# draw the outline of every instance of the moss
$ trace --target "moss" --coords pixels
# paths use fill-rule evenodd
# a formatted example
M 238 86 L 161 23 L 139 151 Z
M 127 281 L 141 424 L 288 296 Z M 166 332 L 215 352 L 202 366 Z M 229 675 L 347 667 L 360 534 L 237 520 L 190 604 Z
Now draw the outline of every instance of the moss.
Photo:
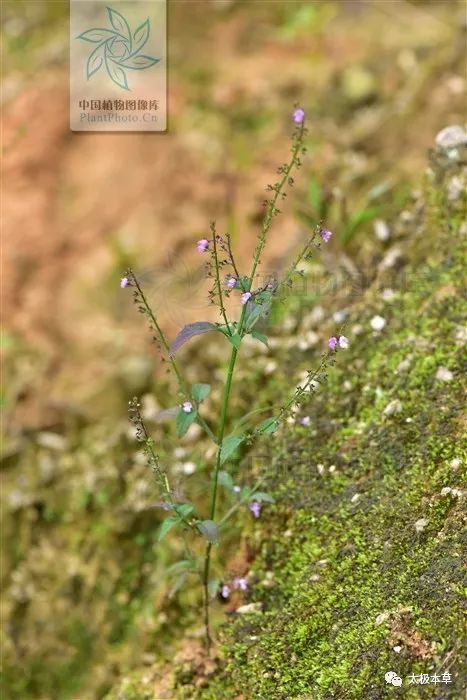
M 422 276 L 416 274 L 417 258 L 406 270 L 407 285 L 383 311 L 388 324 L 379 336 L 366 333 L 354 338 L 350 348 L 329 374 L 328 383 L 302 409 L 311 416 L 315 431 L 298 426 L 290 427 L 276 439 L 270 456 L 275 476 L 269 476 L 268 489 L 274 492 L 278 505 L 269 509 L 260 523 L 260 543 L 254 567 L 253 600 L 263 603 L 263 615 L 239 616 L 222 629 L 224 670 L 203 689 L 180 685 L 180 697 L 284 700 L 290 698 L 321 700 L 395 697 L 395 688 L 385 683 L 384 672 L 394 669 L 403 679 L 404 698 L 460 698 L 463 692 L 461 642 L 464 631 L 460 613 L 463 577 L 461 553 L 464 546 L 462 497 L 441 491 L 444 487 L 459 488 L 467 456 L 466 444 L 462 444 L 462 390 L 463 350 L 455 334 L 463 315 L 463 268 L 466 252 L 455 213 L 446 226 L 445 210 L 439 209 L 437 218 L 430 208 L 424 235 L 437 243 Z M 418 685 L 408 683 L 411 674 L 431 674 L 448 669 L 453 683 Z M 354 315 L 364 327 L 379 310 L 369 291 Z M 452 380 L 446 383 L 435 378 L 440 365 L 452 371 Z M 400 400 L 400 410 L 385 415 L 384 409 L 391 401 Z M 273 586 L 264 576 L 273 571 Z

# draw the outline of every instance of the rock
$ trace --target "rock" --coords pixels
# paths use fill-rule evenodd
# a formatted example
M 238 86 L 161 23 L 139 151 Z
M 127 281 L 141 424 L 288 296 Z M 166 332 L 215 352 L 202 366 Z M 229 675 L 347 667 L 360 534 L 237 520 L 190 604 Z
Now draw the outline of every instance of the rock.
M 396 372 L 399 373 L 407 371 L 410 368 L 411 364 L 411 356 L 410 356 L 405 359 L 399 363 L 396 369 Z
M 370 320 L 370 324 L 373 330 L 377 331 L 381 331 L 384 327 L 386 324 L 386 320 L 382 317 L 378 315 L 376 315 Z
M 47 431 L 43 431 L 37 435 L 37 442 L 40 446 L 53 451 L 58 451 L 62 452 L 66 450 L 68 445 L 68 442 L 65 437 L 56 433 Z
M 387 621 L 389 618 L 389 614 L 388 612 L 385 612 L 378 614 L 375 620 L 375 624 L 378 625 L 380 625 Z
M 262 613 L 262 605 L 262 602 L 252 603 L 240 606 L 236 611 L 239 614 L 241 614 Z
M 387 241 L 390 236 L 390 230 L 388 224 L 384 220 L 380 219 L 376 219 L 373 224 L 374 232 L 377 239 L 383 242 Z
M 383 415 L 388 416 L 390 416 L 401 412 L 402 410 L 402 404 L 400 400 L 399 399 L 395 399 L 391 401 L 387 404 L 387 405 L 383 411 Z
M 435 138 L 435 142 L 438 147 L 444 149 L 449 149 L 467 146 L 467 132 L 462 126 L 456 125 L 445 127 L 440 131 Z
M 448 382 L 452 381 L 453 377 L 453 373 L 448 369 L 446 367 L 440 366 L 437 371 L 435 377 L 435 379 L 439 381 Z
M 415 528 L 417 532 L 421 532 L 425 529 L 428 524 L 428 520 L 424 518 L 421 518 L 415 522 Z

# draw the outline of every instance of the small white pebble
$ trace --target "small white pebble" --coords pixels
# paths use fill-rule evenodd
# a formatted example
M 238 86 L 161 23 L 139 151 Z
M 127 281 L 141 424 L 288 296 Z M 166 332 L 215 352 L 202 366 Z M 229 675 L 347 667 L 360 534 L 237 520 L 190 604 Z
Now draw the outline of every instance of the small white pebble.
M 461 460 L 458 458 L 453 458 L 450 463 L 450 467 L 454 470 L 457 470 L 461 464 Z
M 417 532 L 422 532 L 428 524 L 428 520 L 424 518 L 421 518 L 415 522 L 415 528 Z
M 446 367 L 440 366 L 437 371 L 435 377 L 436 380 L 441 381 L 448 382 L 452 381 L 453 377 L 453 373 L 448 369 Z
M 386 325 L 386 321 L 383 317 L 379 315 L 375 315 L 370 321 L 370 324 L 373 330 L 377 331 L 381 331 L 384 327 Z
M 414 420 L 410 417 L 407 417 L 406 419 L 406 423 L 412 423 L 413 421 Z
M 409 369 L 411 364 L 411 357 L 409 357 L 402 361 L 397 365 L 396 372 L 399 373 L 405 371 Z
M 266 375 L 270 375 L 270 374 L 274 373 L 277 368 L 277 362 L 273 360 L 269 360 L 271 361 L 268 361 L 265 367 L 264 371 Z
M 380 219 L 376 219 L 373 223 L 375 236 L 381 241 L 383 242 L 388 240 L 390 236 L 390 232 L 389 228 L 387 224 L 384 220 Z
M 252 603 L 240 606 L 241 607 L 237 608 L 236 613 L 240 614 L 244 614 L 257 613 L 262 612 L 262 605 L 261 601 L 256 603 Z
M 185 462 L 182 466 L 182 472 L 186 475 L 192 475 L 196 470 L 196 464 L 192 462 Z
M 402 411 L 402 404 L 400 400 L 398 399 L 394 399 L 388 403 L 383 412 L 384 415 L 389 416 L 399 413 Z
M 320 578 L 321 577 L 317 574 L 312 574 L 314 575 L 310 576 L 310 580 L 311 582 L 315 582 L 319 580 Z
M 336 311 L 333 315 L 333 319 L 335 323 L 341 323 L 346 319 L 348 315 L 348 311 L 346 310 L 338 310 L 340 311 Z
M 336 471 L 336 467 L 335 465 L 331 465 L 329 468 L 329 473 L 334 473 Z
M 467 326 L 462 326 L 460 325 L 456 327 L 455 336 L 456 340 L 462 345 L 466 343 L 467 343 Z
M 393 651 L 397 653 L 400 653 L 402 648 L 401 646 L 397 645 L 393 647 Z
M 387 612 L 383 612 L 378 615 L 375 620 L 376 625 L 380 625 L 382 624 L 389 619 L 389 613 Z

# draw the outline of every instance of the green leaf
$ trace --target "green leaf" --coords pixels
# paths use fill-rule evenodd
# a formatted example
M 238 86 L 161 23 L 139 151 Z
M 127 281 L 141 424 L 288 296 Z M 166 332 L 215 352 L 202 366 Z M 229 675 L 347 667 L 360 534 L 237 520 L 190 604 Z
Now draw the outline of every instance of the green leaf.
M 179 523 L 179 517 L 172 516 L 163 520 L 159 531 L 158 538 L 158 542 L 162 541 L 167 534 L 175 524 Z
M 362 224 L 375 219 L 378 215 L 381 209 L 377 207 L 369 207 L 358 211 L 351 215 L 344 230 L 342 237 L 342 241 L 346 243 L 350 241 Z
M 260 319 L 265 317 L 269 314 L 271 307 L 273 295 L 271 291 L 265 291 L 258 294 L 254 297 L 254 301 L 250 301 L 247 306 L 246 323 L 246 328 L 248 332 L 251 332 L 253 328 Z
M 243 434 L 239 436 L 231 436 L 223 440 L 220 452 L 220 463 L 222 464 L 234 453 L 237 448 L 243 441 L 245 437 Z
M 188 413 L 180 409 L 177 415 L 176 422 L 176 428 L 178 436 L 181 437 L 185 435 L 191 425 L 195 421 L 197 417 L 197 413 L 194 409 Z
M 251 489 L 248 487 L 243 487 L 242 491 L 241 492 L 241 500 L 244 501 L 249 500 L 251 493 Z
M 187 518 L 194 510 L 194 506 L 191 504 L 180 504 L 182 505 L 175 504 L 173 508 L 174 512 L 179 516 L 179 520 L 182 520 Z
M 226 488 L 230 490 L 233 490 L 234 484 L 233 480 L 231 476 L 227 471 L 221 470 L 218 474 L 218 483 Z
M 181 572 L 188 571 L 194 568 L 194 560 L 182 560 L 175 563 L 168 568 L 166 572 L 168 576 L 174 576 L 181 573 Z
M 275 501 L 273 497 L 269 494 L 265 492 L 253 492 L 251 495 L 251 500 L 254 501 L 271 503 L 275 503 Z
M 239 334 L 235 333 L 234 335 L 226 335 L 227 338 L 232 345 L 238 350 L 240 347 L 241 342 L 241 338 Z
M 275 417 L 269 418 L 264 421 L 256 428 L 256 432 L 260 434 L 272 434 L 278 429 L 279 425 L 279 421 Z
M 199 403 L 203 401 L 210 394 L 211 390 L 211 386 L 208 384 L 199 383 L 192 386 L 192 396 L 195 401 Z
M 214 544 L 219 541 L 219 529 L 216 523 L 212 520 L 205 520 L 198 523 L 197 526 L 199 531 L 210 543 Z
M 264 334 L 254 329 L 251 332 L 251 334 L 254 338 L 258 340 L 268 347 L 269 347 L 268 341 L 268 337 Z

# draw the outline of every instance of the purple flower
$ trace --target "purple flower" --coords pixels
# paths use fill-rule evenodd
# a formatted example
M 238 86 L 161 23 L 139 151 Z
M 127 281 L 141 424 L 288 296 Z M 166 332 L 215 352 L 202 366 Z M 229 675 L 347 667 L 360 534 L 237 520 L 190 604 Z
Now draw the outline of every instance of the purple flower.
M 332 233 L 332 232 L 326 229 L 320 229 L 320 235 L 323 241 L 327 243 L 330 239 L 333 234 Z
M 311 420 L 310 416 L 305 416 L 300 419 L 300 424 L 304 426 L 309 426 L 311 422 Z
M 297 108 L 296 110 L 295 108 L 293 115 L 293 119 L 296 124 L 301 124 L 304 122 L 305 116 L 305 111 L 301 108 Z
M 191 402 L 189 401 L 187 401 L 182 404 L 182 410 L 186 413 L 191 413 L 193 409 L 193 406 Z
M 230 588 L 227 584 L 223 584 L 225 585 L 222 585 L 220 593 L 222 598 L 227 599 L 229 598 L 230 592 Z
M 251 511 L 254 516 L 254 517 L 258 518 L 260 517 L 261 509 L 261 505 L 258 501 L 253 501 L 249 506 L 250 511 Z
M 206 239 L 202 239 L 197 242 L 197 248 L 198 252 L 202 253 L 207 251 L 209 247 L 209 241 Z
M 334 336 L 332 336 L 328 341 L 328 346 L 331 350 L 335 350 L 338 344 L 338 339 Z
M 237 281 L 234 277 L 227 279 L 226 285 L 228 289 L 234 289 L 236 285 Z
M 241 302 L 244 306 L 247 303 L 252 296 L 253 295 L 249 292 L 246 292 L 241 295 Z
M 248 583 L 246 578 L 242 577 L 235 577 L 232 582 L 234 589 L 239 589 L 243 591 L 246 591 L 248 587 Z
M 348 338 L 345 336 L 339 336 L 338 343 L 339 343 L 339 347 L 343 349 L 347 349 L 349 344 Z
M 130 285 L 130 281 L 128 277 L 123 277 L 120 282 L 120 286 L 122 289 Z
M 233 491 L 236 493 L 240 493 L 241 491 L 241 487 L 237 485 L 236 484 L 233 488 Z

